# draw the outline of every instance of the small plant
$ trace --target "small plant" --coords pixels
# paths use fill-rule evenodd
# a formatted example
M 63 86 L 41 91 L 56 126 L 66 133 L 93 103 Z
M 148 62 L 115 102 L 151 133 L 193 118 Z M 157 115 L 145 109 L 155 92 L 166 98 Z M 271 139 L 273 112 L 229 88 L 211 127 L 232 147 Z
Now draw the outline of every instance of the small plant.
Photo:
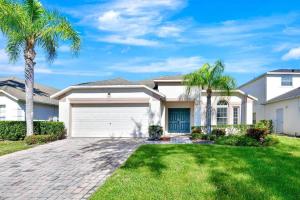
M 194 126 L 191 128 L 192 132 L 193 133 L 197 133 L 201 134 L 202 132 L 201 126 Z
M 199 139 L 203 139 L 203 135 L 205 135 L 197 132 L 193 133 L 191 133 L 191 139 L 194 140 Z
M 267 134 L 267 130 L 263 128 L 249 128 L 247 131 L 246 136 L 247 136 L 261 142 L 262 144 L 265 137 Z
M 263 146 L 271 146 L 275 145 L 279 143 L 279 139 L 274 137 L 274 136 L 269 135 L 265 137 L 263 144 Z
M 215 135 L 217 137 L 225 136 L 226 134 L 226 133 L 225 129 L 213 129 L 212 131 L 212 135 Z
M 48 135 L 33 135 L 25 137 L 24 141 L 25 141 L 26 144 L 30 145 L 37 144 L 41 144 L 54 141 L 57 140 L 57 136 L 56 136 L 52 134 L 50 136 L 50 134 Z
M 272 120 L 260 120 L 255 126 L 255 128 L 265 129 L 267 130 L 267 134 L 271 134 L 273 131 L 273 124 Z
M 163 128 L 161 126 L 157 125 L 150 125 L 148 129 L 149 135 L 149 139 L 152 140 L 159 140 L 160 138 L 163 134 Z

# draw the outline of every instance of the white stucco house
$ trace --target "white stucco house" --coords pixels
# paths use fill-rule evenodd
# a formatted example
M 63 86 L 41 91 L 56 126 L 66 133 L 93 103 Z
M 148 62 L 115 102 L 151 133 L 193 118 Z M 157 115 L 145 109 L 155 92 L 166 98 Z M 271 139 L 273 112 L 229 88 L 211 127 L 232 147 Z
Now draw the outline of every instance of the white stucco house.
M 0 78 L 0 120 L 13 121 L 18 121 L 16 120 L 25 121 L 25 86 L 24 81 L 15 77 L 7 77 L 5 78 Z M 58 101 L 49 97 L 59 90 L 38 84 L 35 84 L 34 93 L 34 120 L 58 120 Z
M 186 95 L 186 87 L 182 85 L 182 76 L 170 76 L 155 79 L 135 82 L 129 81 L 120 78 L 109 80 L 85 83 L 78 85 L 71 86 L 58 92 L 50 97 L 59 100 L 59 119 L 64 122 L 69 137 L 148 137 L 148 125 L 160 125 L 163 127 L 165 134 L 189 133 L 192 125 L 205 125 L 205 114 L 206 98 L 205 90 L 200 93 L 196 90 L 190 95 Z M 224 96 L 222 91 L 213 91 L 212 104 L 213 109 L 212 118 L 212 124 L 252 124 L 253 103 L 256 98 L 239 90 L 232 91 L 232 96 Z
M 291 135 L 300 135 L 300 125 L 299 121 L 300 117 L 300 69 L 277 69 L 279 70 L 270 71 L 263 74 L 252 80 L 240 86 L 239 89 L 258 98 L 258 101 L 254 102 L 253 115 L 254 123 L 259 120 L 265 119 L 273 121 L 274 127 L 274 131 L 278 133 L 283 133 Z

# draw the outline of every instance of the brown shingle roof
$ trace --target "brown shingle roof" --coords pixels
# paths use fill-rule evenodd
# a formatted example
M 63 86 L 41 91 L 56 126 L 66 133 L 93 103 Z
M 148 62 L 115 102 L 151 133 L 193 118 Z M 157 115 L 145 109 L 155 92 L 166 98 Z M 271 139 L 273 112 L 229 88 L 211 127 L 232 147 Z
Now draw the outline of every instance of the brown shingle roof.
M 3 77 L 5 78 L 0 78 L 0 90 L 2 90 L 15 97 L 19 100 L 21 100 L 25 101 L 25 87 L 24 80 L 14 77 Z M 53 99 L 50 99 L 50 96 L 58 91 L 57 89 L 42 85 L 35 83 L 34 90 L 34 102 L 36 103 L 40 103 L 54 105 L 58 105 L 58 101 Z

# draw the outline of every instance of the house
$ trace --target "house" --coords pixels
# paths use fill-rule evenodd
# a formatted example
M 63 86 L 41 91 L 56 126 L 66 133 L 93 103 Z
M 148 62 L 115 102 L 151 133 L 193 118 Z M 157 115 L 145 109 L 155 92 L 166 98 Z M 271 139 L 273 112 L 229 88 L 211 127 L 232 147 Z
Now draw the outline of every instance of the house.
M 254 104 L 253 113 L 253 117 L 254 123 L 259 120 L 265 119 L 273 121 L 274 127 L 274 131 L 278 133 L 283 133 L 291 135 L 300 135 L 300 125 L 299 121 L 300 117 L 300 69 L 280 69 L 276 70 L 267 72 L 248 82 L 240 86 L 239 89 L 254 96 L 259 99 Z
M 53 98 L 59 100 L 59 119 L 65 123 L 69 137 L 148 137 L 148 125 L 160 125 L 163 127 L 165 134 L 178 134 L 189 133 L 192 125 L 205 125 L 205 117 L 206 97 L 205 91 L 200 92 L 196 89 L 189 95 L 186 94 L 186 89 L 183 83 L 182 76 L 170 76 L 154 79 L 135 82 L 119 78 L 110 80 L 85 83 L 78 85 L 71 86 L 51 96 Z M 252 124 L 253 102 L 257 99 L 239 90 L 234 90 L 231 96 L 225 96 L 223 91 L 213 91 L 212 104 L 213 109 L 212 116 L 212 124 Z
M 25 86 L 24 81 L 15 77 L 7 77 L 5 78 L 0 78 L 0 120 L 25 120 Z M 50 96 L 58 91 L 58 90 L 38 84 L 35 84 L 34 91 L 34 110 L 33 112 L 34 116 L 34 120 L 57 120 L 58 116 L 58 101 L 50 98 Z

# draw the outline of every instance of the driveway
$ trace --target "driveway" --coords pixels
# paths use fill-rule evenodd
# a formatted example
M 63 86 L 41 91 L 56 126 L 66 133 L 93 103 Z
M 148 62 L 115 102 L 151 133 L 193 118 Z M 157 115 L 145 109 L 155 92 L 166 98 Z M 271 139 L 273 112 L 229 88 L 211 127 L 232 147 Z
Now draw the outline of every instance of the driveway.
M 76 138 L 63 140 L 43 145 L 30 149 L 6 155 L 0 157 L 0 199 L 20 199 L 24 200 L 29 199 L 87 199 L 105 180 L 116 168 L 120 166 L 143 141 L 134 139 L 109 139 L 87 138 Z

